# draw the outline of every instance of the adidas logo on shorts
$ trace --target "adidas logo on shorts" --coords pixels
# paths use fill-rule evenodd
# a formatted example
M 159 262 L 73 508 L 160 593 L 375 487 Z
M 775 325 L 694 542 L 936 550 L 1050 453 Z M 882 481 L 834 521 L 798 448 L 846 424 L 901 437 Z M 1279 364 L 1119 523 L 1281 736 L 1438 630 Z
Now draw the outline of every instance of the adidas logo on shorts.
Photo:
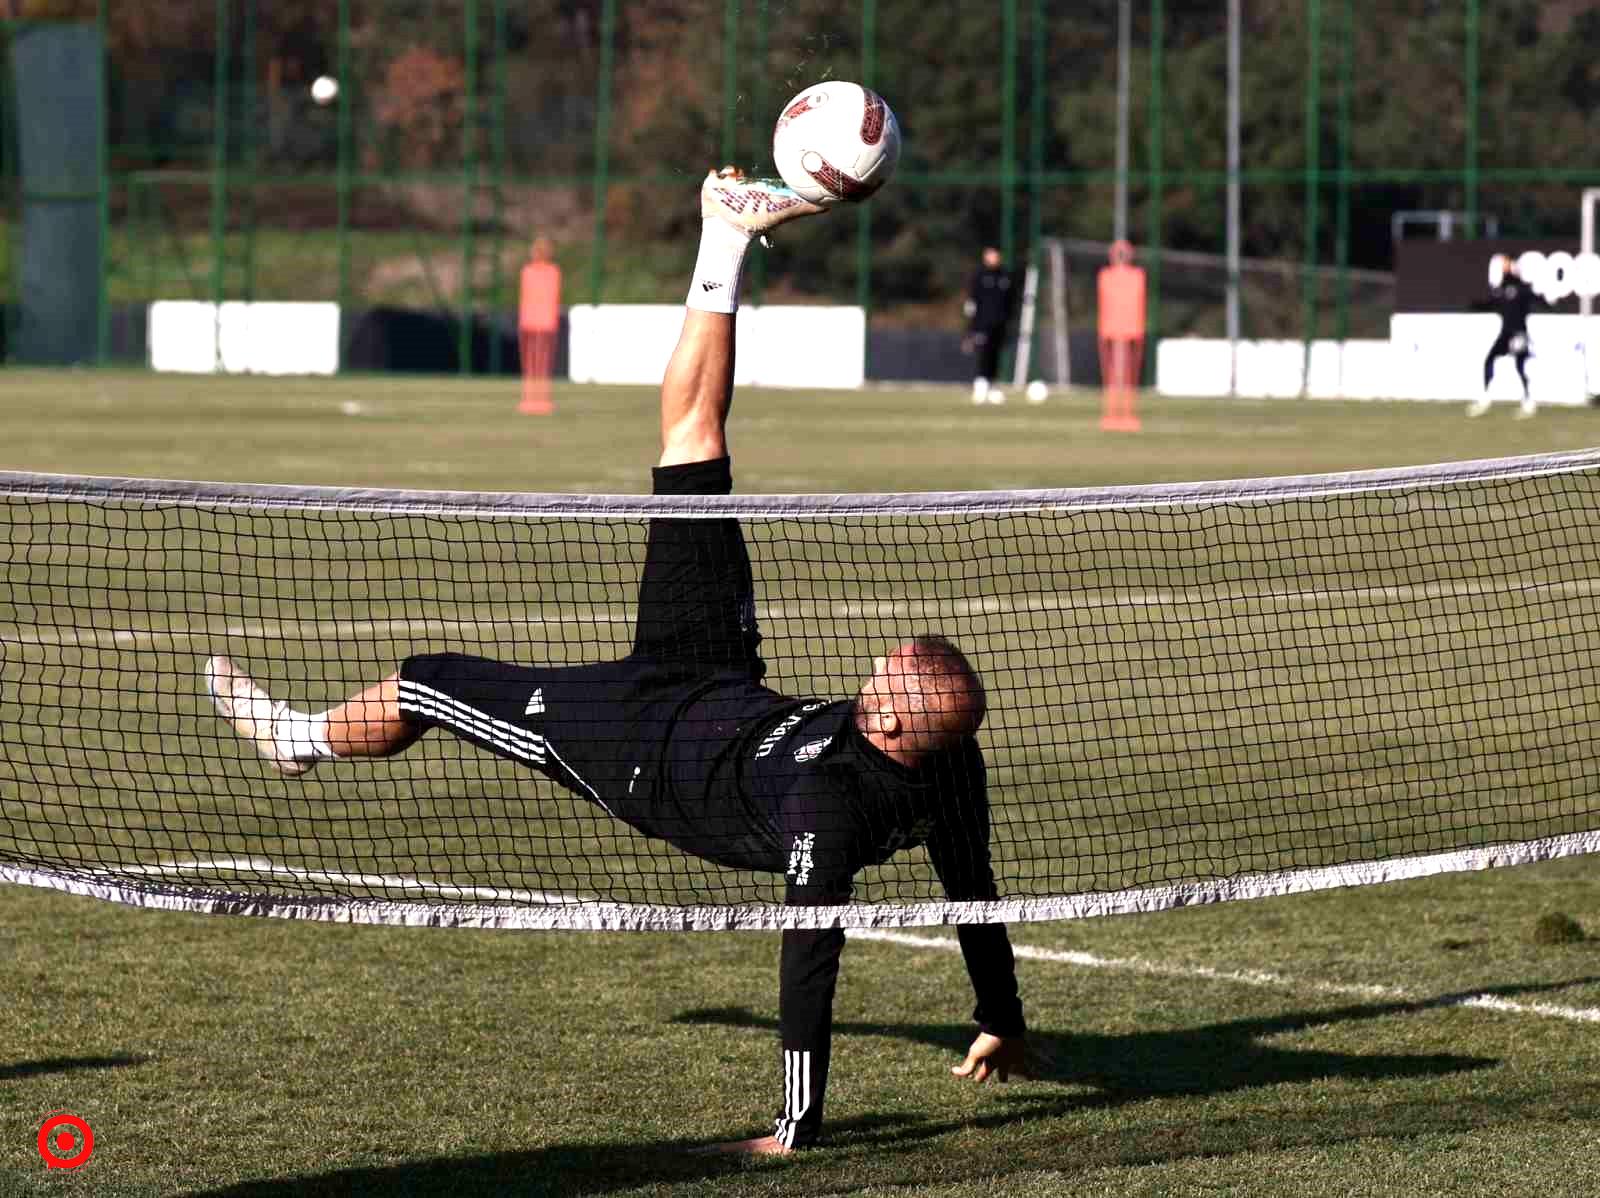
M 546 709 L 541 687 L 534 691 L 525 708 L 524 715 L 529 716 L 543 714 Z

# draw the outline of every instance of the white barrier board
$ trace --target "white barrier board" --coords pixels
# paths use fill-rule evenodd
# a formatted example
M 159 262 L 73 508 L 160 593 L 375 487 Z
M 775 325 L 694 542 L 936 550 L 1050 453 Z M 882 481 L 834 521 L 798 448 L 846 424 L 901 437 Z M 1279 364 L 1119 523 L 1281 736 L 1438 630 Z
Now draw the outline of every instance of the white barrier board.
M 827 389 L 858 389 L 865 380 L 866 320 L 861 307 L 743 306 L 737 316 L 735 385 Z M 658 386 L 683 324 L 685 309 L 680 305 L 577 305 L 569 308 L 569 376 L 573 382 Z
M 1392 394 L 1393 381 L 1388 377 L 1390 343 L 1382 341 L 1314 341 L 1310 347 L 1309 375 L 1306 371 L 1306 345 L 1298 341 L 1239 341 L 1237 348 L 1237 395 L 1254 398 L 1299 397 L 1303 392 L 1313 398 L 1374 398 Z M 1223 339 L 1169 338 L 1158 343 L 1156 390 L 1165 395 L 1200 397 L 1229 395 L 1234 368 L 1230 343 Z
M 1482 396 L 1484 359 L 1499 333 L 1500 319 L 1492 313 L 1398 314 L 1391 319 L 1391 342 L 1395 374 L 1405 388 L 1407 398 L 1457 400 Z M 1531 394 L 1541 404 L 1585 404 L 1592 389 L 1600 388 L 1600 317 L 1537 313 L 1529 318 L 1529 337 L 1532 356 L 1527 365 Z M 1489 394 L 1492 399 L 1510 401 L 1522 399 L 1522 389 L 1511 357 L 1498 358 Z
M 339 356 L 340 309 L 336 303 L 262 303 L 224 302 L 221 306 L 199 301 L 158 301 L 150 305 L 148 332 L 149 363 L 153 370 L 190 373 L 251 373 L 273 375 L 327 375 L 337 373 Z
M 1240 341 L 1237 346 L 1237 394 L 1248 397 L 1383 398 L 1464 402 L 1483 395 L 1483 362 L 1499 331 L 1499 317 L 1489 313 L 1394 315 L 1389 341 L 1314 341 L 1310 347 L 1309 371 L 1304 343 L 1297 341 Z M 1528 324 L 1533 355 L 1527 366 L 1532 396 L 1542 404 L 1583 405 L 1600 387 L 1600 317 L 1536 313 Z M 1229 342 L 1221 339 L 1169 338 L 1158 344 L 1156 389 L 1164 395 L 1201 397 L 1228 395 L 1234 368 Z M 1489 395 L 1495 400 L 1518 401 L 1523 394 L 1511 357 L 1498 358 Z

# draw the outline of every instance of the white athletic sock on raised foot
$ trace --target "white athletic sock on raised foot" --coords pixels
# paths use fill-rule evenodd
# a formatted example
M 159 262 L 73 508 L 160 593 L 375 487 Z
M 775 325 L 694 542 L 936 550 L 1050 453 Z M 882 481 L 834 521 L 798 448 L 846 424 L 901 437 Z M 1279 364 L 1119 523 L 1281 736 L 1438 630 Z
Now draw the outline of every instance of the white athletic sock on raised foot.
M 300 761 L 324 759 L 336 757 L 327 740 L 327 713 L 313 714 L 299 712 L 280 704 L 273 714 L 273 739 L 281 756 Z
M 738 309 L 740 280 L 744 261 L 751 237 L 747 231 L 716 217 L 707 217 L 703 221 L 701 242 L 686 302 L 688 307 L 705 311 L 727 314 L 735 313 Z

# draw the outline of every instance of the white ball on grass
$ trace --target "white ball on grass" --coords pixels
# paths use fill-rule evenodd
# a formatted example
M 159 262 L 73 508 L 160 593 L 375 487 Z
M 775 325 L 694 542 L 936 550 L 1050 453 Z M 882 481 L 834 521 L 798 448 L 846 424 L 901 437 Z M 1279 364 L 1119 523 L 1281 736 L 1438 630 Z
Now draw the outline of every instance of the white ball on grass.
M 328 105 L 336 99 L 339 93 L 339 85 L 337 80 L 327 75 L 318 77 L 311 85 L 311 94 L 314 101 L 320 105 Z
M 1026 387 L 1026 396 L 1029 401 L 1035 403 L 1042 403 L 1049 397 L 1049 388 L 1043 380 L 1034 380 Z

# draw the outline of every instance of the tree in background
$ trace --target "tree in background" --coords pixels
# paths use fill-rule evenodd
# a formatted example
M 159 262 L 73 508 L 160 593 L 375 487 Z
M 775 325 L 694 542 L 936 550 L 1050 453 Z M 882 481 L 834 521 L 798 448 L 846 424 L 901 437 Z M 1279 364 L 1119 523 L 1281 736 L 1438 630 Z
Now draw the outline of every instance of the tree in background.
M 459 161 L 466 106 L 464 68 L 460 59 L 421 45 L 410 45 L 391 59 L 372 91 L 372 112 L 383 133 L 384 152 L 380 161 L 389 168 L 425 169 L 451 165 Z

